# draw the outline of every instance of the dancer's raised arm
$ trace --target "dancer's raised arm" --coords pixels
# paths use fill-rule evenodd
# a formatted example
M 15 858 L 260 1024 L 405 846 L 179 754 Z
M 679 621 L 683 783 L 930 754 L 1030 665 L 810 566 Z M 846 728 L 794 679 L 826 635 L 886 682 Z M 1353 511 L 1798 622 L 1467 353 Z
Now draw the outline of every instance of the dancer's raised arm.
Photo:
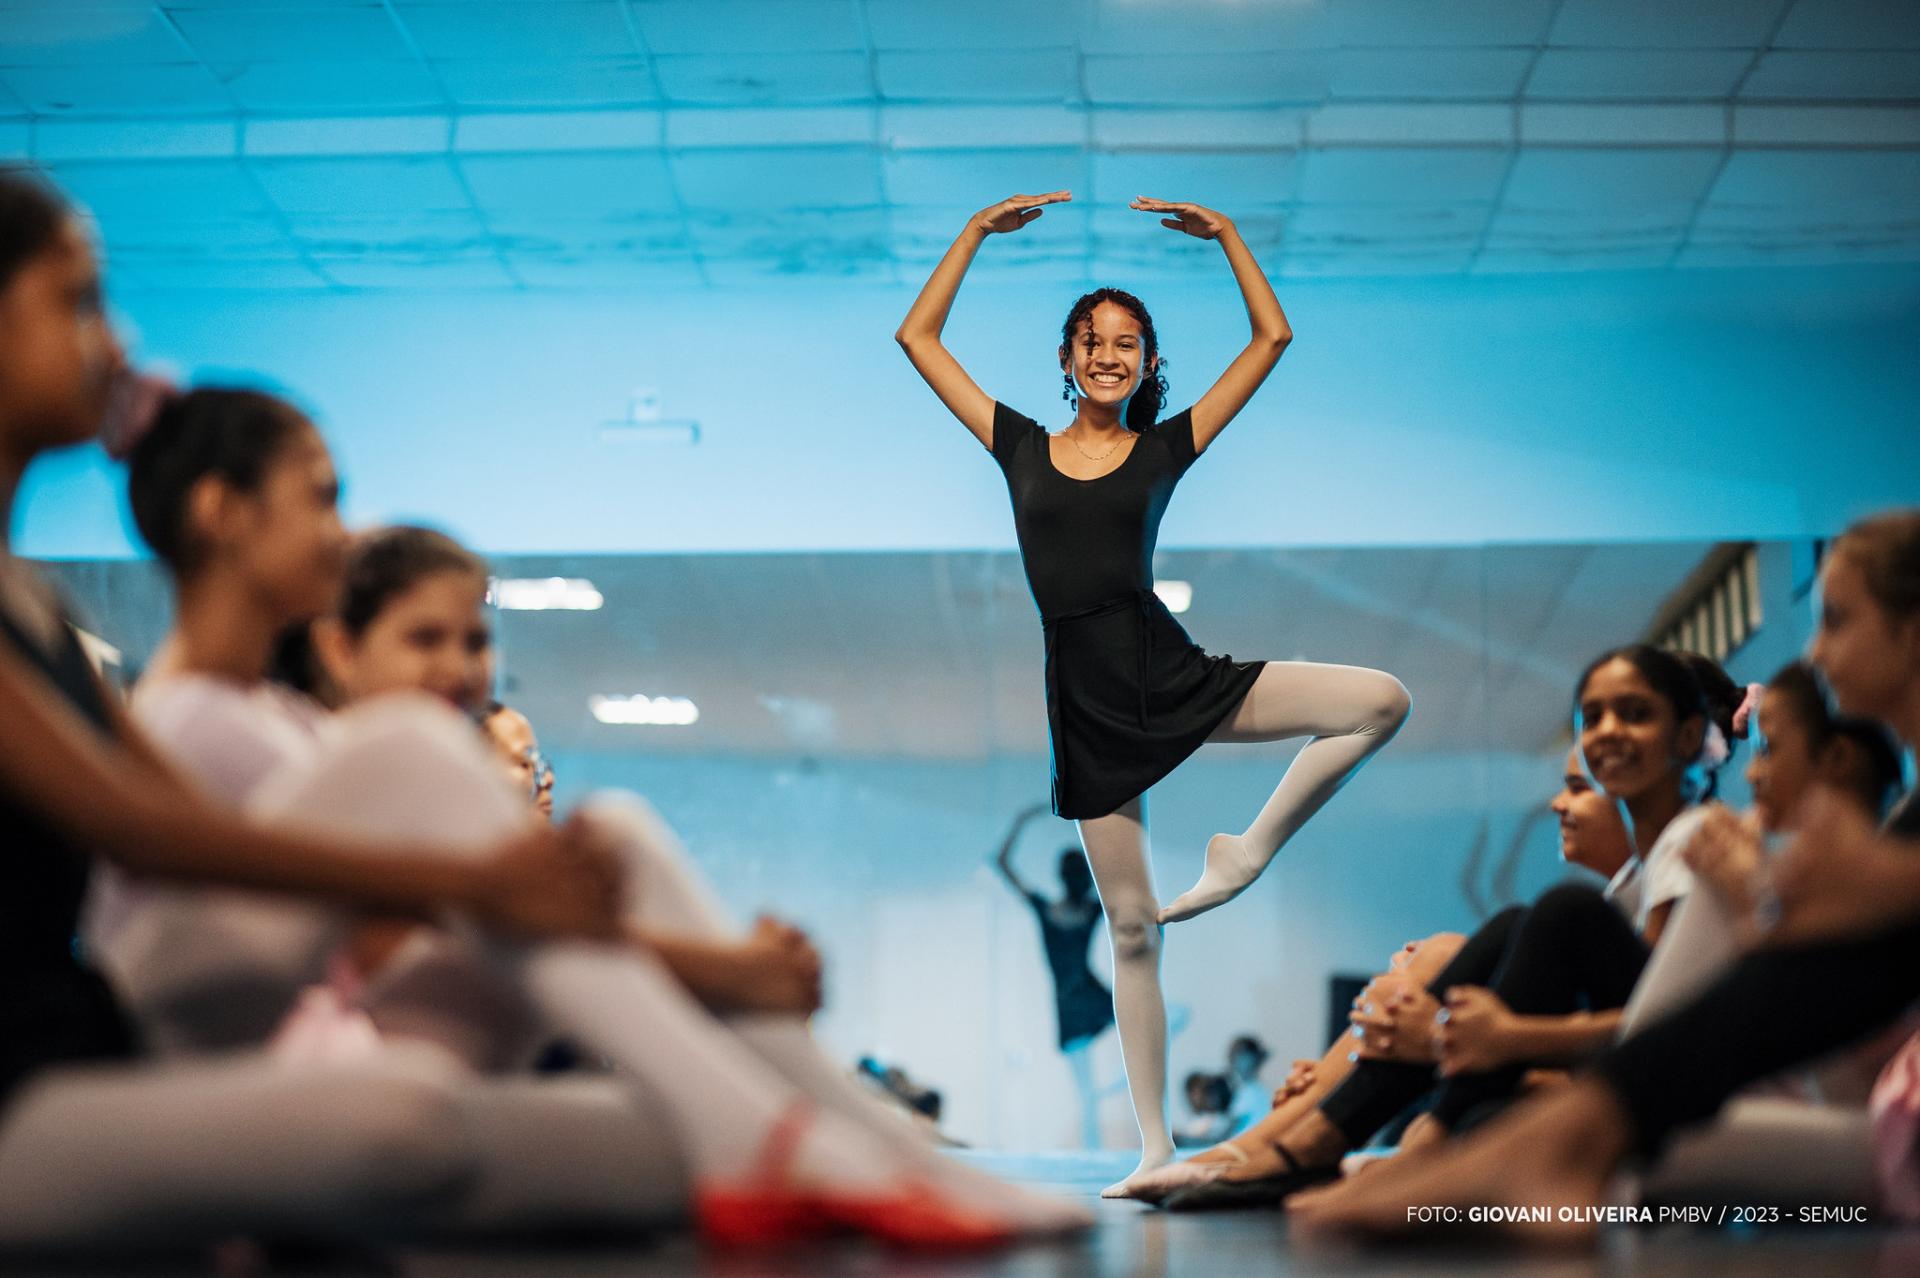
M 1026 809 L 1017 816 L 1009 829 L 995 858 L 995 865 L 1003 877 L 1016 892 L 1028 897 L 1036 895 L 1033 888 L 1020 877 L 1012 862 L 1012 854 L 1023 830 L 1033 820 L 1048 813 L 1050 809 L 1046 804 L 1042 804 Z
M 920 374 L 948 408 L 984 445 L 992 448 L 993 399 L 982 390 L 941 342 L 941 333 L 958 290 L 976 252 L 988 234 L 1014 232 L 1041 216 L 1043 205 L 1071 200 L 1070 191 L 1057 191 L 1044 195 L 1014 195 L 975 214 L 938 264 L 894 336 Z
M 1192 406 L 1191 417 L 1196 451 L 1203 451 L 1217 434 L 1237 415 L 1264 381 L 1291 340 L 1292 331 L 1273 289 L 1230 218 L 1192 203 L 1171 202 L 1142 197 L 1130 203 L 1135 210 L 1161 213 L 1164 226 L 1202 239 L 1217 240 L 1225 252 L 1245 303 L 1251 330 L 1249 341 L 1209 390 Z

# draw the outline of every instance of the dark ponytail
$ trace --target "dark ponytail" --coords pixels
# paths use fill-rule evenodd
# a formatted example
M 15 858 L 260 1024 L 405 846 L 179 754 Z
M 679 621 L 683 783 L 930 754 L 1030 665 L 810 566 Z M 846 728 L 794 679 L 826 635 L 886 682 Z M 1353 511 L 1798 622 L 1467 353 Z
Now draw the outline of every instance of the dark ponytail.
M 1070 310 L 1062 329 L 1062 356 L 1071 349 L 1082 324 L 1090 321 L 1092 311 L 1104 301 L 1123 307 L 1139 324 L 1142 332 L 1142 373 L 1140 385 L 1128 402 L 1125 419 L 1126 428 L 1136 432 L 1146 431 L 1158 422 L 1166 404 L 1169 387 L 1164 371 L 1165 361 L 1159 359 L 1159 349 L 1152 319 L 1144 304 L 1135 296 L 1117 288 L 1102 287 L 1080 297 Z
M 33 170 L 16 167 L 0 167 L 0 289 L 7 287 L 26 264 L 50 246 L 71 214 L 71 210 L 61 195 Z
M 193 571 L 198 552 L 186 528 L 188 498 L 199 480 L 214 476 L 241 492 L 257 491 L 271 463 L 292 436 L 308 425 L 305 416 L 288 402 L 257 390 L 200 388 L 168 400 L 128 455 L 129 499 L 136 527 L 156 556 L 178 575 Z

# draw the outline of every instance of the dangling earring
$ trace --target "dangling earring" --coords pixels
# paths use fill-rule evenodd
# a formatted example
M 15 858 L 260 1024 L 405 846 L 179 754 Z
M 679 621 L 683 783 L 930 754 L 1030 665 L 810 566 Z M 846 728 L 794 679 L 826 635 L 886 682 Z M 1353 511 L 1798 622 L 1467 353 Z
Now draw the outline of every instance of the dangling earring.
M 1062 395 L 1064 401 L 1072 402 L 1075 398 L 1075 384 L 1071 373 L 1063 373 L 1064 388 Z

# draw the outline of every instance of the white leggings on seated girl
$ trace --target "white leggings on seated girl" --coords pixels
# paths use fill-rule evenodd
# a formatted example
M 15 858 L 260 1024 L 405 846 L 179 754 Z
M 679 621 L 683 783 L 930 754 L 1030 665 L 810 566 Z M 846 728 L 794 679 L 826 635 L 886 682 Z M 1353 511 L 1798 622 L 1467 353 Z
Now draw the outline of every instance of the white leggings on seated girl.
M 816 1050 L 798 1018 L 759 1017 L 723 1024 L 697 1004 L 659 963 L 630 949 L 577 943 L 520 945 L 489 940 L 456 919 L 444 932 L 408 949 L 368 992 L 367 1008 L 385 1034 L 429 1042 L 472 1067 L 512 1055 L 544 1034 L 563 1033 L 604 1058 L 659 1101 L 694 1177 L 727 1179 L 752 1168 L 775 1122 L 806 1100 L 832 1111 L 814 1122 L 796 1156 L 796 1171 L 837 1185 L 892 1179 L 929 1156 L 917 1135 L 909 1151 L 899 1137 L 913 1130 L 859 1089 Z M 364 707 L 318 764 L 263 787 L 253 806 L 265 818 L 359 836 L 473 850 L 489 846 L 530 817 L 528 805 L 504 782 L 468 723 L 450 715 L 426 714 L 415 704 Z M 638 799 L 623 797 L 594 803 L 596 819 L 629 859 L 635 911 L 643 925 L 694 936 L 720 936 L 731 929 L 659 817 Z M 520 999 L 535 1016 L 497 1015 Z M 950 1163 L 939 1170 L 942 1182 L 959 1173 Z M 293 962 L 267 962 L 269 970 L 290 969 Z
M 0 1116 L 0 1251 L 121 1251 L 193 1244 L 235 1235 L 414 1236 L 469 1237 L 557 1229 L 630 1232 L 670 1222 L 683 1214 L 689 1188 L 661 1114 L 630 1087 L 605 1080 L 478 1079 L 448 1067 L 439 1054 L 395 1047 L 372 1059 L 344 1066 L 300 1066 L 254 1054 L 190 1062 L 53 1070 L 29 1083 Z

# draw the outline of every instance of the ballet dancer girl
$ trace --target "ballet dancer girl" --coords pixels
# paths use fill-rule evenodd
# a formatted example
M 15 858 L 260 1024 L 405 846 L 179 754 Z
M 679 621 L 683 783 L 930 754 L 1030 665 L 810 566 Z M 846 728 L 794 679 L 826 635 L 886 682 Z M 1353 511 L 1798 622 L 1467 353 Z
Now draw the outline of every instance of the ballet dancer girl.
M 1161 518 L 1178 480 L 1255 393 L 1292 339 L 1291 328 L 1266 278 L 1230 218 L 1195 204 L 1137 198 L 1131 208 L 1160 215 L 1167 228 L 1220 244 L 1242 294 L 1251 329 L 1248 343 L 1194 406 L 1161 420 L 1167 388 L 1157 335 L 1147 308 L 1133 295 L 1107 287 L 1081 297 L 1069 311 L 1057 355 L 1074 420 L 1056 435 L 985 393 L 941 342 L 942 329 L 972 258 L 989 235 L 1018 232 L 1070 192 L 1008 197 L 973 216 L 935 270 L 896 333 L 896 340 L 939 398 L 990 452 L 1006 476 L 1023 563 L 1043 624 L 1054 812 L 1077 822 L 1107 920 L 1114 961 L 1116 1021 L 1144 1154 L 1136 1175 L 1166 1164 L 1174 1153 L 1165 1118 L 1166 1012 L 1159 980 L 1161 925 L 1188 919 L 1231 900 L 1255 880 L 1278 850 L 1399 730 L 1412 704 L 1403 684 L 1378 670 L 1303 662 L 1238 662 L 1200 650 L 1152 591 L 1152 558 Z M 1311 736 L 1256 818 L 1241 833 L 1212 836 L 1198 882 L 1163 909 L 1158 905 L 1148 857 L 1145 792 L 1206 741 L 1262 742 Z M 1125 1180 L 1105 1192 L 1127 1197 Z

